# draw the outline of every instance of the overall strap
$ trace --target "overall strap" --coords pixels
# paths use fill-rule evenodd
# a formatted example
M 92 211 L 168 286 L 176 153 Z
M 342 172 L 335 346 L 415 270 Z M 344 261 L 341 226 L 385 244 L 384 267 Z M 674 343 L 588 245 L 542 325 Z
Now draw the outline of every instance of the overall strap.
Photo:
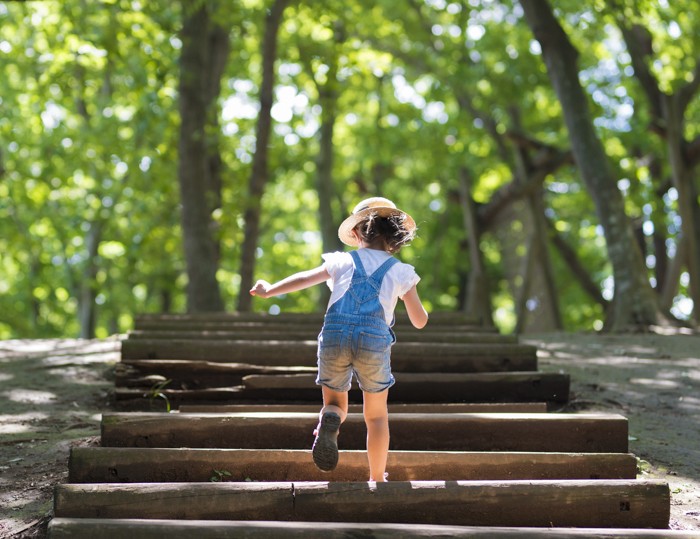
M 361 260 L 357 251 L 354 250 L 349 252 L 354 261 L 355 269 L 353 273 L 353 281 L 356 277 L 359 278 L 365 278 L 367 275 Z
M 370 277 L 374 282 L 380 285 L 385 275 L 398 261 L 395 257 L 391 257 L 385 261 L 378 269 L 374 271 Z

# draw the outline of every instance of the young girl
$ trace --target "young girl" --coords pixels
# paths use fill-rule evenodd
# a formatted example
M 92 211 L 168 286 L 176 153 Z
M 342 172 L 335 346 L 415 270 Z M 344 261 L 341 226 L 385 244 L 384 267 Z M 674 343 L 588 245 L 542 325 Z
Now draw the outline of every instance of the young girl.
M 318 374 L 316 383 L 322 386 L 323 404 L 312 450 L 314 462 L 323 471 L 332 471 L 338 463 L 337 435 L 348 411 L 348 393 L 353 372 L 363 392 L 363 412 L 367 430 L 367 449 L 371 481 L 386 481 L 385 471 L 389 445 L 389 432 L 387 402 L 388 390 L 395 382 L 390 366 L 390 349 L 395 340 L 393 331 L 394 311 L 398 298 L 403 300 L 410 320 L 416 328 L 423 328 L 429 319 L 415 287 L 420 279 L 412 266 L 400 262 L 392 256 L 413 239 L 416 228 L 415 221 L 386 198 L 374 197 L 360 202 L 349 217 L 340 225 L 338 235 L 342 242 L 359 249 L 351 252 L 336 252 L 323 255 L 324 263 L 317 268 L 292 275 L 274 284 L 259 279 L 249 293 L 265 298 L 299 290 L 327 281 L 332 293 L 318 342 Z

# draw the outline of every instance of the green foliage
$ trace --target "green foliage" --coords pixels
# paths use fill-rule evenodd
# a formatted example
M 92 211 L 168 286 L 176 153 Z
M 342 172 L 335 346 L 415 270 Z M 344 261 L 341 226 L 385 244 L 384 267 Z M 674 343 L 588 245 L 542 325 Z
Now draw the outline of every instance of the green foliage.
M 228 478 L 232 476 L 231 472 L 227 470 L 212 470 L 212 474 L 210 478 L 210 482 L 221 482 Z

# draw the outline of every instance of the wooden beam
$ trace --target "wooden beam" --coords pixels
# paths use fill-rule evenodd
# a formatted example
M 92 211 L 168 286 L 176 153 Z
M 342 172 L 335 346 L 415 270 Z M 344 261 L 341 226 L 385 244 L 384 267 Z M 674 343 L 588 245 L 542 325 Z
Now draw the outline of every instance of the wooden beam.
M 389 414 L 402 413 L 547 413 L 547 403 L 450 403 L 434 404 L 430 403 L 408 404 L 388 404 Z M 190 413 L 222 413 L 271 412 L 291 412 L 314 413 L 320 411 L 320 404 L 233 404 L 229 405 L 222 404 L 218 405 L 186 405 L 180 406 L 178 411 L 183 414 Z M 351 404 L 347 410 L 351 413 L 362 413 L 362 404 Z
M 122 359 L 175 359 L 202 360 L 214 362 L 233 362 L 263 365 L 290 366 L 312 366 L 316 365 L 317 341 L 264 341 L 244 340 L 240 341 L 218 340 L 207 341 L 180 339 L 128 339 L 122 342 Z M 531 371 L 537 369 L 537 350 L 531 345 L 502 343 L 447 343 L 437 344 L 425 343 L 397 342 L 392 348 L 392 368 L 398 372 L 478 372 Z
M 56 486 L 54 500 L 55 517 L 84 518 L 133 518 L 319 521 L 432 524 L 487 526 L 662 528 L 668 528 L 670 500 L 669 485 L 661 481 L 599 480 L 573 480 L 565 481 L 459 481 L 364 483 L 287 482 L 273 483 L 235 483 L 77 484 Z
M 131 483 L 174 482 L 206 482 L 213 479 L 225 481 L 367 481 L 369 476 L 366 451 L 341 451 L 339 467 L 328 474 L 317 469 L 308 450 L 136 448 L 83 447 L 71 449 L 69 464 L 69 483 L 127 482 Z M 560 453 L 392 451 L 388 455 L 387 470 L 392 481 L 427 480 L 504 480 L 527 479 L 634 479 L 636 475 L 636 457 L 625 453 Z
M 321 526 L 316 522 L 232 521 L 210 520 L 184 520 L 92 519 L 55 518 L 50 522 L 48 531 L 50 539 L 122 539 L 126 537 L 133 539 L 221 539 L 233 537 L 244 537 L 248 539 L 272 539 L 282 537 L 289 539 L 347 539 L 351 537 L 360 537 L 368 539 L 437 539 L 667 539 L 697 539 L 698 535 L 696 531 L 649 529 L 595 528 L 572 528 L 492 527 L 371 523 L 325 523 Z
M 131 340 L 156 339 L 220 340 L 315 340 L 319 334 L 320 326 L 314 326 L 310 327 L 302 326 L 276 325 L 272 327 L 265 325 L 260 327 L 250 328 L 210 329 L 197 329 L 187 325 L 183 328 L 157 328 L 145 330 L 134 330 L 129 332 L 127 338 Z M 496 333 L 474 332 L 456 332 L 452 328 L 437 331 L 425 330 L 420 331 L 403 328 L 398 328 L 396 332 L 398 342 L 468 343 L 517 343 L 519 338 L 515 335 L 503 335 Z
M 472 451 L 618 452 L 626 453 L 628 449 L 628 426 L 626 417 L 614 414 L 395 414 L 390 417 L 391 450 Z M 263 449 L 309 449 L 313 440 L 312 432 L 318 421 L 318 414 L 290 413 L 246 414 L 207 414 L 203 415 L 155 413 L 104 413 L 101 425 L 102 445 L 106 447 L 182 447 Z M 358 414 L 349 414 L 340 431 L 339 444 L 340 449 L 365 449 L 366 430 L 363 417 Z
M 389 391 L 389 401 L 410 403 L 487 402 L 501 401 L 518 402 L 567 402 L 569 397 L 570 378 L 567 374 L 538 372 L 474 373 L 421 373 L 395 372 L 396 383 Z M 251 375 L 243 378 L 244 386 L 239 395 L 239 399 L 283 401 L 296 400 L 301 401 L 318 400 L 320 388 L 315 386 L 315 375 L 283 375 L 277 376 Z M 352 395 L 358 389 L 351 389 L 349 398 L 357 400 L 360 394 Z
M 316 373 L 316 366 L 301 367 L 297 366 L 274 366 L 256 365 L 244 363 L 233 363 L 211 362 L 199 360 L 123 360 L 116 365 L 115 374 L 115 383 L 117 387 L 138 387 L 146 389 L 152 387 L 155 383 L 148 377 L 159 376 L 170 381 L 166 387 L 176 389 L 180 388 L 199 389 L 211 387 L 230 387 L 242 384 L 242 377 L 253 374 L 285 374 Z
M 244 312 L 211 312 L 209 313 L 183 313 L 179 314 L 169 313 L 145 313 L 136 316 L 134 320 L 136 326 L 146 322 L 177 322 L 188 324 L 205 321 L 213 321 L 229 323 L 248 322 L 308 323 L 323 324 L 324 312 L 304 313 L 285 312 L 277 315 L 271 315 L 266 313 Z M 442 326 L 449 325 L 469 325 L 478 327 L 482 325 L 479 321 L 463 313 L 457 312 L 438 311 L 430 313 L 430 324 Z M 405 312 L 397 312 L 395 322 L 397 326 L 411 324 Z
M 394 373 L 398 383 L 390 389 L 389 398 L 390 403 L 416 403 L 521 402 L 541 402 L 564 403 L 568 401 L 570 382 L 568 375 L 557 373 L 525 372 L 510 372 L 506 373 L 448 373 Z M 320 387 L 314 384 L 315 375 L 257 377 L 253 375 L 242 378 L 245 386 L 188 389 L 177 389 L 167 386 L 159 390 L 175 406 L 187 402 L 225 401 L 231 403 L 253 403 L 257 402 L 280 403 L 320 402 Z M 147 393 L 143 387 L 135 389 L 117 387 L 114 394 L 117 400 L 144 401 Z M 362 394 L 355 383 L 349 393 L 350 403 L 362 403 Z
M 186 330 L 193 331 L 270 331 L 278 330 L 285 331 L 293 330 L 308 331 L 315 339 L 322 326 L 323 320 L 304 322 L 266 320 L 233 322 L 229 321 L 174 321 L 167 320 L 140 323 L 133 327 L 135 331 L 171 330 L 176 331 Z M 441 335 L 458 333 L 500 336 L 496 328 L 489 326 L 475 326 L 467 324 L 458 324 L 438 325 L 430 324 L 423 329 L 419 330 L 408 324 L 398 324 L 393 327 L 394 332 L 399 336 L 408 340 L 412 340 L 412 336 L 422 333 Z

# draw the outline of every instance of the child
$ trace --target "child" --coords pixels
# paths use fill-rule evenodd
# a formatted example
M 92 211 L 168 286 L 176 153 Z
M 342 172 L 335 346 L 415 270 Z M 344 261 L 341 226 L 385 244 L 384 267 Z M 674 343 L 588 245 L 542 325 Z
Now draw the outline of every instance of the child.
M 336 252 L 323 255 L 324 263 L 317 268 L 292 275 L 274 284 L 259 279 L 249 293 L 265 298 L 299 290 L 327 281 L 332 293 L 318 342 L 318 374 L 316 383 L 322 386 L 323 405 L 312 451 L 314 462 L 322 471 L 331 471 L 336 467 L 338 459 L 337 437 L 341 423 L 345 420 L 348 408 L 348 393 L 353 372 L 363 392 L 363 412 L 367 429 L 367 449 L 371 481 L 386 481 L 385 470 L 389 446 L 389 432 L 387 402 L 388 390 L 395 382 L 390 367 L 390 349 L 396 338 L 392 330 L 397 299 L 403 299 L 410 320 L 416 328 L 423 328 L 429 319 L 415 288 L 420 279 L 412 266 L 401 263 L 392 255 L 414 238 L 416 227 L 414 220 L 385 198 L 375 197 L 360 202 L 349 217 L 340 225 L 338 235 L 342 242 L 359 249 L 351 252 Z

